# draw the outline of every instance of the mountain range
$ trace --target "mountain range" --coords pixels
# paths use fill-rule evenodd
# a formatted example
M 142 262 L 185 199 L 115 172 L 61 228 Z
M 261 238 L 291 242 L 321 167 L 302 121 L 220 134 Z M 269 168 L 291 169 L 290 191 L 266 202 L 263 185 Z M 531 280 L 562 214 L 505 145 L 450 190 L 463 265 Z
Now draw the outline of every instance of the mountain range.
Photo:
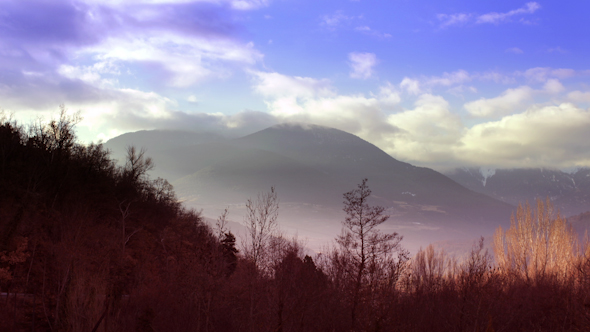
M 342 211 L 343 193 L 354 189 L 366 177 L 372 192 L 372 203 L 384 206 L 391 217 L 383 228 L 388 231 L 397 231 L 405 236 L 409 247 L 414 249 L 434 241 L 471 238 L 481 235 L 491 235 L 497 226 L 507 227 L 517 199 L 491 195 L 475 185 L 480 179 L 459 171 L 444 175 L 431 169 L 412 165 L 395 159 L 372 144 L 354 135 L 336 129 L 314 125 L 285 124 L 274 126 L 237 139 L 227 139 L 215 134 L 172 131 L 144 131 L 122 135 L 108 141 L 105 145 L 116 159 L 123 160 L 126 146 L 144 147 L 156 166 L 151 176 L 164 178 L 174 185 L 177 194 L 184 204 L 202 210 L 205 216 L 215 219 L 224 208 L 229 207 L 231 219 L 240 223 L 245 211 L 244 201 L 275 186 L 281 202 L 280 220 L 284 229 L 307 239 L 309 246 L 318 249 L 339 234 L 340 224 L 345 215 Z
M 532 203 L 538 198 L 545 200 L 549 198 L 560 211 L 563 216 L 573 216 L 590 211 L 590 168 L 580 168 L 570 172 L 540 168 L 518 169 L 459 168 L 445 173 L 448 177 L 465 187 L 476 192 L 481 193 L 513 205 L 527 202 Z

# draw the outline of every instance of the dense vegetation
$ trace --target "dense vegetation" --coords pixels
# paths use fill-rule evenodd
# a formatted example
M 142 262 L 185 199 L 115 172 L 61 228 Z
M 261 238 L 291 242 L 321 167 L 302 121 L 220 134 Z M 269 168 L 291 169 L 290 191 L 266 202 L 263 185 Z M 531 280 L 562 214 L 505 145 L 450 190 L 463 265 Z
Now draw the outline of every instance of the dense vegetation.
M 143 152 L 130 147 L 125 166 L 116 166 L 102 146 L 77 144 L 73 128 L 77 119 L 62 112 L 58 119 L 25 127 L 5 118 L 0 122 L 0 289 L 0 331 L 585 331 L 590 329 L 590 264 L 564 220 L 554 213 L 550 204 L 538 202 L 535 208 L 520 206 L 509 230 L 498 230 L 495 238 L 496 260 L 483 248 L 483 240 L 475 245 L 470 255 L 460 262 L 429 246 L 411 259 L 401 245 L 401 235 L 381 233 L 377 227 L 387 219 L 382 208 L 367 204 L 371 194 L 366 180 L 344 196 L 346 219 L 332 249 L 315 257 L 305 256 L 299 242 L 283 238 L 277 230 L 278 200 L 274 188 L 247 202 L 250 235 L 242 253 L 236 249 L 235 236 L 225 229 L 225 214 L 219 217 L 217 228 L 208 227 L 197 212 L 184 209 L 175 197 L 171 186 L 163 179 L 149 180 L 147 173 L 153 165 Z

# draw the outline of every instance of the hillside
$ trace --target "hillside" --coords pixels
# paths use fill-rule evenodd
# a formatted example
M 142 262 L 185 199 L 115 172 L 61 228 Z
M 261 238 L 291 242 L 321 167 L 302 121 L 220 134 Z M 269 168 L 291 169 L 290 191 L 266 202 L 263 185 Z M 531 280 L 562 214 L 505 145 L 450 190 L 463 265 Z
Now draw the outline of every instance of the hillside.
M 489 196 L 513 205 L 526 202 L 534 202 L 538 197 L 544 200 L 548 197 L 552 200 L 556 207 L 560 209 L 562 215 L 571 216 L 590 211 L 590 168 L 581 168 L 571 173 L 555 170 L 538 168 L 534 169 L 503 169 L 484 171 L 477 168 L 462 168 L 445 173 L 450 178 L 469 189 Z

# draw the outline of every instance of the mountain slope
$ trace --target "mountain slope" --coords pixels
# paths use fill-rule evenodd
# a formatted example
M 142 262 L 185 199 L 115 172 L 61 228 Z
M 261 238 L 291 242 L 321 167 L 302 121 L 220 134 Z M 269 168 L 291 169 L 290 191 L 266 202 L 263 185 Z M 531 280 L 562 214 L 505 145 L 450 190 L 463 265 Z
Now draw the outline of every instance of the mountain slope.
M 543 169 L 500 169 L 487 172 L 483 172 L 477 168 L 464 168 L 454 170 L 445 174 L 465 187 L 477 192 L 485 194 L 513 205 L 526 202 L 533 202 L 538 198 L 545 200 L 548 196 L 560 210 L 563 215 L 576 215 L 583 212 L 590 211 L 590 169 L 583 168 L 569 174 L 559 170 Z
M 232 218 L 237 221 L 245 214 L 244 202 L 275 185 L 281 202 L 280 215 L 282 227 L 307 238 L 313 247 L 318 248 L 338 234 L 341 226 L 343 193 L 353 190 L 366 177 L 372 191 L 371 204 L 383 205 L 391 217 L 383 229 L 401 232 L 410 242 L 414 240 L 414 249 L 434 241 L 491 234 L 498 225 L 507 226 L 514 206 L 469 190 L 434 170 L 415 166 L 396 160 L 375 146 L 354 135 L 339 130 L 318 126 L 278 125 L 241 138 L 219 142 L 204 142 L 193 144 L 180 140 L 179 144 L 163 149 L 161 143 L 155 149 L 144 143 L 156 166 L 151 175 L 165 177 L 173 184 L 178 196 L 189 206 L 204 210 L 205 216 L 214 218 L 229 205 Z
M 338 192 L 348 191 L 356 186 L 362 178 L 368 178 L 372 190 L 379 203 L 386 206 L 408 206 L 420 207 L 419 211 L 415 209 L 413 217 L 428 215 L 427 219 L 434 218 L 484 222 L 489 222 L 509 217 L 512 207 L 466 189 L 447 177 L 431 169 L 418 167 L 396 160 L 372 144 L 353 135 L 336 129 L 318 126 L 288 124 L 275 126 L 230 142 L 232 145 L 243 147 L 256 147 L 292 158 L 310 167 L 318 168 L 337 185 Z

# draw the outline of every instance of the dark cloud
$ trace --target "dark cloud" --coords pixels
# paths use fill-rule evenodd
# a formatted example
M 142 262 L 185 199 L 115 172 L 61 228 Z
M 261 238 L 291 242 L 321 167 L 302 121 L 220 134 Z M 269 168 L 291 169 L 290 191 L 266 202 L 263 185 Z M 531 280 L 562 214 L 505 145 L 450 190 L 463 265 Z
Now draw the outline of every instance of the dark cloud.
M 125 7 L 125 13 L 139 13 L 138 15 L 128 15 L 126 18 L 131 26 L 140 29 L 162 29 L 174 31 L 184 35 L 216 37 L 226 37 L 236 34 L 239 30 L 233 22 L 232 24 L 234 14 L 229 6 L 221 4 L 214 4 L 202 2 L 194 2 L 192 3 L 147 5 L 143 4 Z M 144 18 L 141 13 L 146 11 Z M 157 15 L 150 15 L 153 13 L 157 13 Z
M 20 44 L 30 44 L 40 46 L 45 46 L 54 44 L 61 45 L 84 45 L 92 43 L 99 39 L 98 33 L 91 31 L 94 27 L 89 23 L 90 19 L 89 13 L 90 9 L 87 5 L 80 3 L 57 1 L 44 1 L 22 0 L 12 1 L 3 1 L 2 8 L 2 24 L 0 24 L 0 36 L 3 41 L 7 40 Z
M 52 108 L 65 102 L 97 102 L 112 94 L 111 92 L 99 89 L 82 81 L 65 78 L 56 74 L 28 74 L 15 70 L 2 70 L 0 73 L 0 107 L 10 110 L 19 108 L 44 110 L 42 109 Z
M 94 44 L 114 34 L 127 34 L 149 30 L 169 30 L 189 35 L 212 36 L 226 36 L 238 31 L 231 22 L 233 13 L 227 5 L 200 2 L 173 4 L 136 4 L 119 6 L 93 5 L 77 1 L 9 0 L 2 3 L 0 30 L 0 40 L 5 43 L 10 41 L 14 46 L 27 45 L 39 47 L 56 46 L 84 46 Z

